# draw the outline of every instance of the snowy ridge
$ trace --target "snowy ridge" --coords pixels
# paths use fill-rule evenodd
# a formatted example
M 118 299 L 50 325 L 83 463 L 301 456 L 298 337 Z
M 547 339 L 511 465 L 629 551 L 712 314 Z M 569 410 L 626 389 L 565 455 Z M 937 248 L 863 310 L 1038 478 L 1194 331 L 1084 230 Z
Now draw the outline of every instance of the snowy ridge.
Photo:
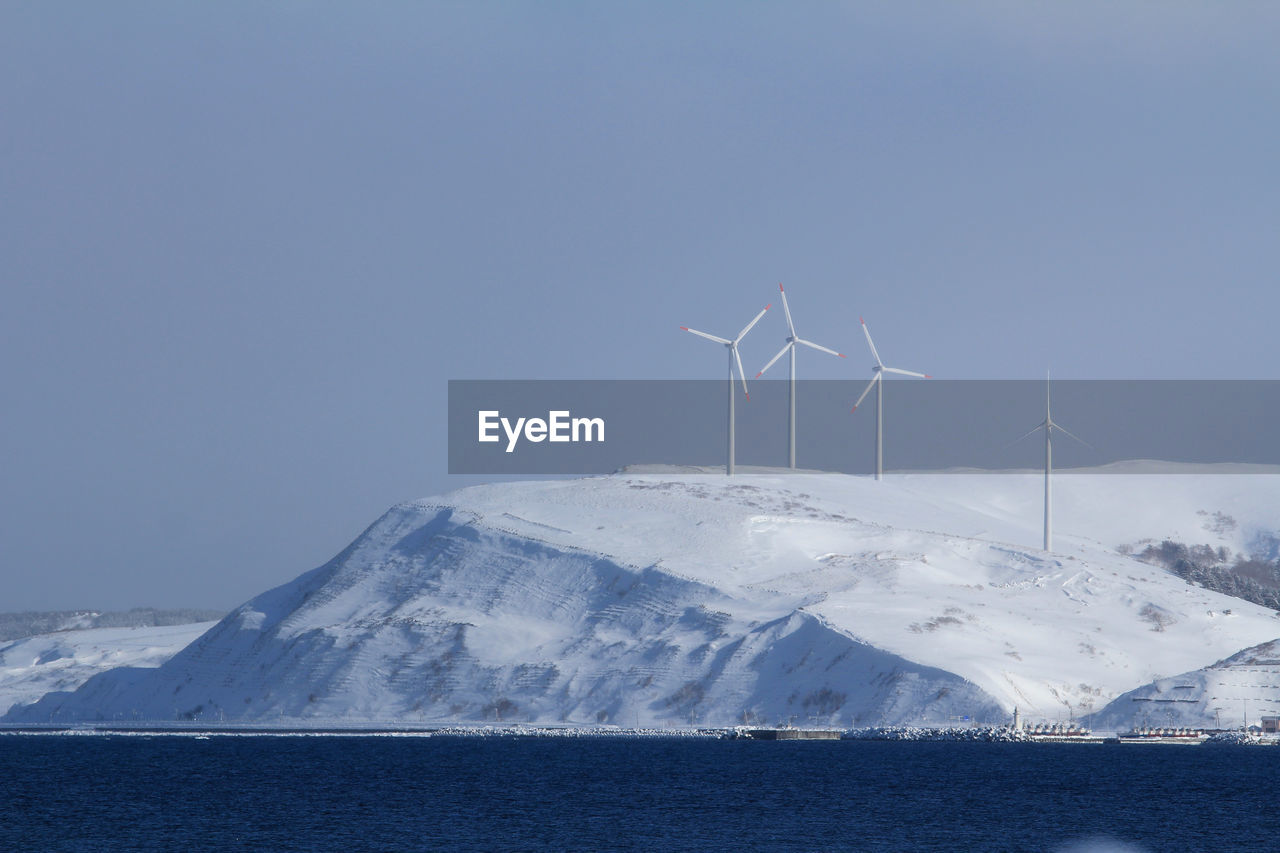
M 1188 585 L 1167 572 L 1117 554 L 1115 546 L 1157 536 L 1248 549 L 1250 539 L 1273 534 L 1277 474 L 1217 474 L 1183 468 L 1176 475 L 1146 476 L 1112 472 L 1062 477 L 1057 490 L 1059 553 L 1038 552 L 1040 482 L 1035 475 L 949 474 L 892 476 L 880 483 L 850 476 L 759 471 L 739 476 L 629 472 L 585 480 L 496 484 L 396 506 L 328 564 L 251 600 L 158 670 L 104 673 L 72 695 L 56 694 L 9 715 L 9 721 L 97 719 L 131 708 L 150 719 L 237 720 L 310 719 L 664 726 L 794 722 L 844 728 L 970 719 L 1000 723 L 1016 704 L 1029 719 L 1064 719 L 1100 709 L 1118 695 L 1169 672 L 1190 671 L 1280 635 L 1280 622 L 1269 610 Z M 1205 525 L 1206 513 L 1231 514 L 1234 525 Z

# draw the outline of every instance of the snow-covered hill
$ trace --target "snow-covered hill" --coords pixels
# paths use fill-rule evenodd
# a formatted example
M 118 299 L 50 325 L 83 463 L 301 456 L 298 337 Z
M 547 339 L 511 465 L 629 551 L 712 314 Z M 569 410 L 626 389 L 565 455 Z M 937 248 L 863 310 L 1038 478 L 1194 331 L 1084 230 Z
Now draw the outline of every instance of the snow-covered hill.
M 126 627 L 67 630 L 0 643 L 0 709 L 8 709 L 11 705 L 32 703 L 48 692 L 74 690 L 94 675 L 121 666 L 146 668 L 158 666 L 213 626 L 214 621 L 170 626 Z
M 1189 671 L 1280 635 L 1274 612 L 1189 585 L 1169 573 L 1118 554 L 1117 545 L 1168 538 L 1243 551 L 1277 533 L 1280 471 L 1242 476 L 1180 465 L 1178 475 L 1141 476 L 1132 464 L 1057 479 L 1056 554 L 1039 552 L 1041 481 L 1034 473 L 906 475 L 877 481 L 840 475 L 757 471 L 737 476 L 630 472 L 601 478 L 482 486 L 395 507 L 329 564 L 252 600 L 157 670 L 118 670 L 92 679 L 74 695 L 56 694 L 9 715 L 13 721 L 107 717 L 129 708 L 155 718 L 459 721 L 607 722 L 638 725 L 790 720 L 846 726 L 945 720 L 958 715 L 997 721 L 1018 705 L 1028 717 L 1053 720 L 1099 709 L 1123 692 L 1171 672 Z
M 1280 716 L 1280 639 L 1251 647 L 1204 668 L 1156 680 L 1120 696 L 1092 718 L 1089 723 L 1097 728 L 1120 731 L 1143 727 L 1237 728 L 1244 725 L 1259 726 L 1262 716 Z

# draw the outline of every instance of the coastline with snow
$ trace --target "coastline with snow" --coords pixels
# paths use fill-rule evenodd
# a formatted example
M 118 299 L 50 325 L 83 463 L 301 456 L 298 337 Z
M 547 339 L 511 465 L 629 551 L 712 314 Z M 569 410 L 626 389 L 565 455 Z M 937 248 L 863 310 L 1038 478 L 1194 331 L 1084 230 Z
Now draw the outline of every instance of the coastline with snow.
M 893 474 L 881 482 L 842 475 L 749 470 L 736 477 L 632 471 L 587 479 L 493 484 L 395 506 L 331 562 L 248 602 L 158 666 L 109 668 L 73 691 L 54 691 L 8 712 L 6 724 L 66 724 L 147 719 L 185 724 L 468 726 L 624 726 L 632 730 L 800 724 L 842 730 L 945 724 L 955 718 L 998 727 L 1018 706 L 1027 720 L 1050 723 L 1109 712 L 1107 729 L 1137 728 L 1144 720 L 1113 705 L 1116 698 L 1178 672 L 1191 673 L 1280 636 L 1275 611 L 1205 589 L 1121 551 L 1131 544 L 1168 538 L 1240 554 L 1275 535 L 1276 475 L 1179 466 L 1174 474 L 1141 474 L 1112 465 L 1103 473 L 1065 476 L 1059 497 L 1059 548 L 1051 555 L 1038 549 L 1039 479 L 1033 474 Z

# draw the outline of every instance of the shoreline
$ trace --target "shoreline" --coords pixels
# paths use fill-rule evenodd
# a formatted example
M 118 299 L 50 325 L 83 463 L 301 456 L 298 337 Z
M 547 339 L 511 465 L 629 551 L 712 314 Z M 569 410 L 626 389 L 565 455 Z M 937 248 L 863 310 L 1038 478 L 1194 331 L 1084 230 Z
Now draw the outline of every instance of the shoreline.
M 1280 745 L 1280 738 L 1236 731 L 1205 731 L 1202 737 L 1147 737 L 1109 732 L 1066 736 L 1038 734 L 1006 727 L 965 728 L 875 727 L 852 729 L 764 729 L 746 726 L 670 728 L 587 726 L 414 724 L 368 723 L 301 725 L 295 722 L 278 724 L 205 724 L 143 723 L 119 724 L 96 722 L 76 724 L 48 724 L 0 725 L 0 736 L 164 736 L 197 738 L 228 737 L 344 737 L 565 738 L 588 739 L 643 738 L 737 740 L 788 740 L 1056 744 L 1079 745 L 1115 745 L 1130 744 L 1192 746 L 1197 745 Z

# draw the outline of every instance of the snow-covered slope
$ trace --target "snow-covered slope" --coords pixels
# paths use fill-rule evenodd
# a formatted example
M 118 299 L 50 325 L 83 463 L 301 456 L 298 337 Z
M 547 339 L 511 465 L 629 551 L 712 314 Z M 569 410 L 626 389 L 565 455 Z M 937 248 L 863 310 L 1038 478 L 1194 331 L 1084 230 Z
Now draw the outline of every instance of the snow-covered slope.
M 0 709 L 8 709 L 11 705 L 33 703 L 47 692 L 74 690 L 94 675 L 116 667 L 125 666 L 144 668 L 157 667 L 213 626 L 214 621 L 173 626 L 126 628 L 104 628 L 61 631 L 0 643 Z
M 593 479 L 484 485 L 394 508 L 332 562 L 249 602 L 163 666 L 150 672 L 121 671 L 94 678 L 73 696 L 51 695 L 31 709 L 14 709 L 11 719 L 109 716 L 127 707 L 157 718 L 488 720 L 641 724 L 798 720 L 847 725 L 943 720 L 954 715 L 998 720 L 1017 704 L 1030 718 L 1057 719 L 1098 709 L 1124 691 L 1164 674 L 1194 669 L 1280 634 L 1280 621 L 1268 610 L 1188 585 L 1164 571 L 1116 554 L 1116 545 L 1169 537 L 1241 549 L 1274 534 L 1280 472 L 1237 476 L 1184 467 L 1178 475 L 1142 476 L 1119 469 L 1058 478 L 1056 554 L 1038 552 L 1041 481 L 1035 474 L 909 475 L 877 481 L 839 475 L 754 472 L 730 479 L 711 474 L 627 473 Z
M 1280 639 L 1251 647 L 1207 667 L 1160 679 L 1120 696 L 1089 721 L 1095 728 L 1120 731 L 1141 727 L 1236 728 L 1243 725 L 1258 726 L 1262 716 L 1280 716 Z

